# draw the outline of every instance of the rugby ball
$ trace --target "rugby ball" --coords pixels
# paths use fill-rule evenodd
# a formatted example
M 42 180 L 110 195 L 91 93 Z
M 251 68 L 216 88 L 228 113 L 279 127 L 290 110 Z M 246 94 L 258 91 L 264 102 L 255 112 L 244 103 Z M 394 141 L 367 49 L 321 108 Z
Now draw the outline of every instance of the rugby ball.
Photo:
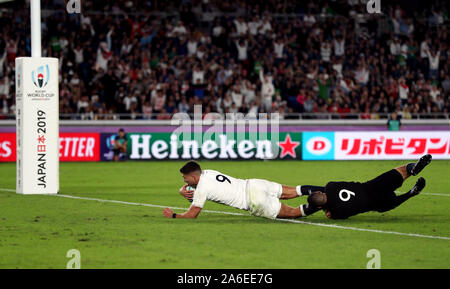
M 193 190 L 195 193 L 195 188 L 191 187 L 192 186 L 188 186 L 187 185 L 186 190 L 189 191 Z M 191 199 L 187 201 L 191 202 L 194 200 Z

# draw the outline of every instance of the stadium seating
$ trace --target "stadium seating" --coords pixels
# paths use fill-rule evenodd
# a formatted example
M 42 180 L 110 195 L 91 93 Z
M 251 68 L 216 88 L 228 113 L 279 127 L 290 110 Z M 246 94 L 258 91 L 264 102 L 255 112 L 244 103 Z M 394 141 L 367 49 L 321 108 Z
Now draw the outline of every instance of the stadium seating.
M 60 58 L 60 118 L 103 119 L 107 118 L 138 119 L 170 119 L 175 112 L 193 112 L 194 104 L 202 105 L 203 112 L 241 113 L 278 112 L 281 118 L 350 118 L 373 119 L 384 118 L 395 111 L 403 118 L 448 118 L 450 82 L 449 78 L 448 21 L 445 7 L 436 5 L 442 1 L 391 1 L 382 3 L 383 14 L 371 14 L 366 11 L 366 5 L 357 0 L 315 1 L 163 1 L 83 1 L 83 14 L 66 14 L 64 1 L 43 1 L 45 24 L 43 30 L 43 55 Z M 18 1 L 2 5 L 0 39 L 0 119 L 14 114 L 14 57 L 30 55 L 29 18 L 25 5 Z M 263 86 L 266 76 L 273 86 Z

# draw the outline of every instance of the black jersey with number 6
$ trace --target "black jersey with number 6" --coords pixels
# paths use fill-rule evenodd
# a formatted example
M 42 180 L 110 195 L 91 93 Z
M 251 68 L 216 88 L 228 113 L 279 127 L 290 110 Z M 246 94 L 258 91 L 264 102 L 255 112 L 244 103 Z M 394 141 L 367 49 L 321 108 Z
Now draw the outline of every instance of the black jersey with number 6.
M 327 202 L 325 209 L 329 210 L 333 219 L 344 219 L 357 214 L 373 210 L 378 202 L 376 194 L 370 191 L 366 184 L 355 182 L 329 182 L 325 188 L 325 193 L 327 197 Z

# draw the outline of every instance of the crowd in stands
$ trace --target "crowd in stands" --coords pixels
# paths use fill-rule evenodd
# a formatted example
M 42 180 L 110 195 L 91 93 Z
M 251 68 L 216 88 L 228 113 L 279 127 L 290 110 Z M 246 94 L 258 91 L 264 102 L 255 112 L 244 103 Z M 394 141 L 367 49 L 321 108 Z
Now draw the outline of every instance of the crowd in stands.
M 418 113 L 440 118 L 437 113 L 448 117 L 450 107 L 449 50 L 448 14 L 446 1 L 381 1 L 383 14 L 370 14 L 361 0 L 258 1 L 254 0 L 128 1 L 81 1 L 83 6 L 80 14 L 68 14 L 64 0 L 43 0 L 42 44 L 43 57 L 55 57 L 59 59 L 60 83 L 60 114 L 95 119 L 110 118 L 114 113 L 122 118 L 169 119 L 176 113 L 194 113 L 194 105 L 202 105 L 202 113 L 208 117 L 219 117 L 215 113 L 241 113 L 255 116 L 262 112 L 278 112 L 280 118 L 298 118 L 294 113 L 301 113 L 306 117 L 322 118 L 322 113 L 335 113 L 344 118 L 359 114 L 359 118 L 372 119 L 396 112 L 404 119 L 414 118 Z M 24 0 L 0 4 L 0 116 L 13 115 L 15 107 L 15 57 L 31 56 L 30 22 L 29 10 Z

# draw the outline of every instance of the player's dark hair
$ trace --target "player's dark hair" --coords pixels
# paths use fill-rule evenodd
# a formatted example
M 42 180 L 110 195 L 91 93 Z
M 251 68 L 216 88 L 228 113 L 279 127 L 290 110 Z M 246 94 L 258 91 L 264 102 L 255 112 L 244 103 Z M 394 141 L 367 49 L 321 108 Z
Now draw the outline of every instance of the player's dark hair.
M 180 170 L 180 172 L 183 174 L 189 174 L 193 172 L 201 172 L 201 168 L 199 164 L 197 162 L 193 161 L 188 161 Z
M 318 191 L 311 193 L 307 200 L 309 204 L 315 207 L 322 207 L 326 204 L 326 200 L 324 195 L 322 192 Z

